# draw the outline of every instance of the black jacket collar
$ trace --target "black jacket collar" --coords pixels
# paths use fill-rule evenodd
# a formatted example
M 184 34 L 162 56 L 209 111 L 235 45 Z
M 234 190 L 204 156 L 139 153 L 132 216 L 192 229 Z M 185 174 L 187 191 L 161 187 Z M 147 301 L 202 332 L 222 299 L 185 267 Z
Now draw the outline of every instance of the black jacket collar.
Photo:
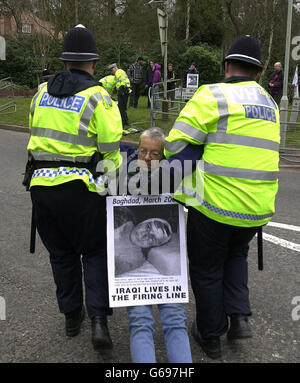
M 100 85 L 90 74 L 84 71 L 80 70 L 70 69 L 72 70 L 66 70 L 58 73 L 54 76 L 48 81 L 48 91 L 50 95 L 61 98 L 66 97 L 72 96 L 77 93 L 93 86 Z
M 228 83 L 233 83 L 249 81 L 256 81 L 252 78 L 247 76 L 233 76 L 223 80 L 223 82 Z

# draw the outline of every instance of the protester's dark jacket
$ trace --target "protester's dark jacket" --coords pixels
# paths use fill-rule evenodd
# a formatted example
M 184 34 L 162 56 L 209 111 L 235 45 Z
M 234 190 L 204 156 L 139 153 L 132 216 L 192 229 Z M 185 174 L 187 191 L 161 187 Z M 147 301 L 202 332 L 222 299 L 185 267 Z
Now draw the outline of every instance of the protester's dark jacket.
M 72 69 L 59 72 L 49 79 L 47 87 L 48 93 L 53 96 L 61 98 L 73 96 L 75 94 L 79 92 L 94 86 L 99 86 L 99 82 L 96 81 L 93 76 L 88 73 L 84 71 Z
M 167 74 L 167 80 L 175 80 L 176 76 L 175 78 L 175 72 L 173 71 L 169 71 L 168 69 Z M 168 82 L 167 85 L 167 90 L 170 90 L 175 89 L 175 84 L 176 86 L 175 82 Z
M 149 65 L 146 71 L 146 75 L 145 84 L 149 87 L 153 86 L 152 85 L 153 76 L 154 72 L 154 68 L 153 70 L 150 65 Z
M 190 74 L 199 74 L 199 71 L 196 69 L 193 70 L 189 69 L 185 72 L 184 83 L 184 87 L 186 87 L 187 81 L 187 75 Z
M 273 88 L 269 86 L 269 93 L 272 95 L 281 95 L 283 92 L 283 72 L 282 70 L 280 71 L 274 71 L 271 75 L 269 79 L 269 84 L 270 82 L 273 84 Z

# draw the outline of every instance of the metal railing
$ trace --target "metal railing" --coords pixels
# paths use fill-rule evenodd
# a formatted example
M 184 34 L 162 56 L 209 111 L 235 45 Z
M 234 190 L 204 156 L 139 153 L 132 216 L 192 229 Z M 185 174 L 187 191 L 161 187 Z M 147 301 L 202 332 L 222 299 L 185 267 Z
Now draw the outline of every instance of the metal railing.
M 12 113 L 16 112 L 17 109 L 16 104 L 16 99 L 15 99 L 13 83 L 11 77 L 5 77 L 7 78 L 0 79 L 0 114 L 5 114 Z
M 181 110 L 186 104 L 186 100 L 184 99 L 183 88 L 179 87 L 175 87 L 174 89 L 167 90 L 167 100 L 164 99 L 164 84 L 165 83 L 161 82 L 156 84 L 149 88 L 148 93 L 148 97 L 150 101 L 150 108 L 151 106 L 150 115 L 150 127 L 154 126 L 156 120 L 168 120 L 169 115 L 174 118 L 177 118 Z M 168 80 L 168 83 L 174 83 L 178 86 L 182 80 L 178 79 L 175 79 L 173 80 Z
M 280 156 L 281 160 L 291 164 L 300 164 L 300 98 L 294 98 L 292 106 L 286 109 L 282 108 L 280 110 L 280 127 L 281 133 Z

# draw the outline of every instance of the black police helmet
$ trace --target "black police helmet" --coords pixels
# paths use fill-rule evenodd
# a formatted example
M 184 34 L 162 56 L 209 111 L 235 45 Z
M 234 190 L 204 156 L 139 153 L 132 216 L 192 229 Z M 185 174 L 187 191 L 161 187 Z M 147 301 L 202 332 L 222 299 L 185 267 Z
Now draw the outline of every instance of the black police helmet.
M 97 51 L 96 42 L 94 37 L 90 30 L 83 26 L 84 25 L 79 24 L 68 32 L 64 40 L 63 51 L 61 55 L 60 60 L 65 61 L 90 61 L 99 60 L 100 58 Z
M 263 66 L 261 62 L 261 50 L 259 42 L 256 39 L 249 35 L 245 35 L 234 42 L 229 49 L 227 55 L 224 60 L 224 62 L 228 60 L 234 60 L 244 62 L 252 65 L 261 70 Z

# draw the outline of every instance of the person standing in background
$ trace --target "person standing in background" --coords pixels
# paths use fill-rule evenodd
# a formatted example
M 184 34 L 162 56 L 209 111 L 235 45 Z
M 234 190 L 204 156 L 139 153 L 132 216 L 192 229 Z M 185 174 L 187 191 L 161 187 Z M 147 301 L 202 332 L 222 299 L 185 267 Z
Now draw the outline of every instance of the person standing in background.
M 193 61 L 190 65 L 189 69 L 185 72 L 183 87 L 187 87 L 187 75 L 190 74 L 198 74 L 199 76 L 199 72 L 196 68 L 196 63 L 194 62 Z
M 167 86 L 167 98 L 171 100 L 171 109 L 174 105 L 175 93 L 175 85 L 176 87 L 175 81 L 171 81 L 174 80 L 175 80 L 176 76 L 174 70 L 173 71 L 173 66 L 170 62 L 168 65 L 167 78 L 168 81 Z
M 283 83 L 284 77 L 281 63 L 277 61 L 274 65 L 274 70 L 271 75 L 269 79 L 269 92 L 279 106 L 283 92 Z
M 147 93 L 147 108 L 150 108 L 151 104 L 150 105 L 149 94 L 149 88 L 153 87 L 152 86 L 152 83 L 155 66 L 154 68 L 154 61 L 150 60 L 149 63 L 149 65 L 146 71 L 145 86 Z
M 142 71 L 143 57 L 139 56 L 136 61 L 135 63 L 131 64 L 127 72 L 128 77 L 130 81 L 132 92 L 130 95 L 129 103 L 129 107 L 132 107 L 137 108 L 138 106 L 138 102 L 140 94 L 140 86 L 143 78 L 142 75 Z
M 153 108 L 156 109 L 160 109 L 159 92 L 159 87 L 158 83 L 162 82 L 161 81 L 161 71 L 160 73 L 161 65 L 156 63 L 155 63 L 154 67 L 153 80 L 152 78 L 153 90 L 153 95 L 154 103 Z

